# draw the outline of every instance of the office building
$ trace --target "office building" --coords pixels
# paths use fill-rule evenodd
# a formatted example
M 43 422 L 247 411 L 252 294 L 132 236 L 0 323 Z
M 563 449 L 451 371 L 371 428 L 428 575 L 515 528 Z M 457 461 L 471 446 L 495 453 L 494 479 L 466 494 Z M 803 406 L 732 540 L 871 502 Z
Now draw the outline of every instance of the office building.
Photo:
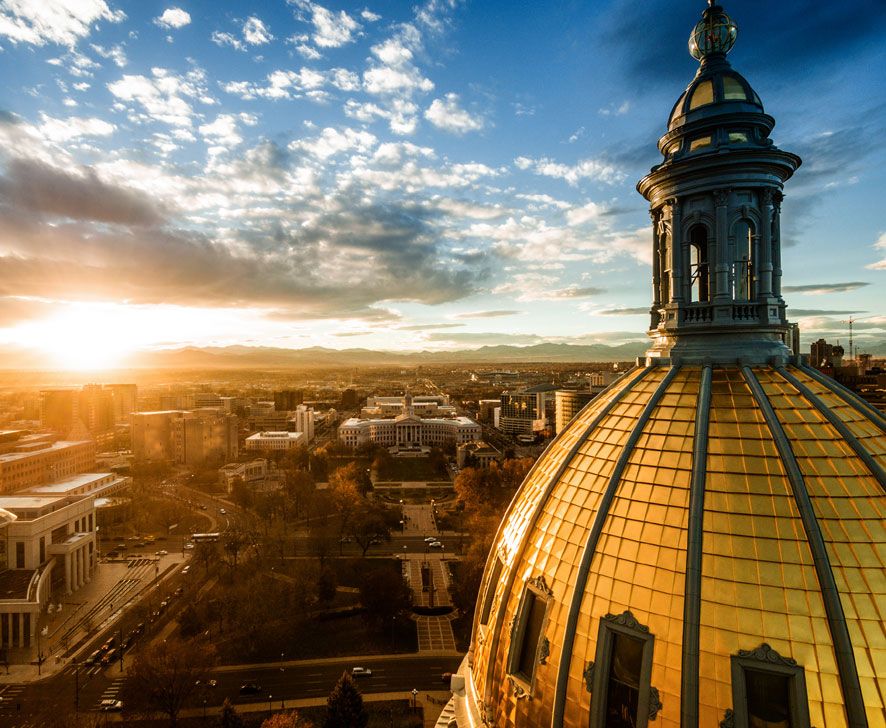
M 298 432 L 278 431 L 262 431 L 249 436 L 245 441 L 245 448 L 249 451 L 272 451 L 289 450 L 305 444 L 305 439 L 303 433 Z
M 298 405 L 293 413 L 291 421 L 293 425 L 292 429 L 296 432 L 303 434 L 305 444 L 309 443 L 314 440 L 315 420 L 314 410 L 304 405 Z
M 6 449 L 0 456 L 0 493 L 8 494 L 48 482 L 53 482 L 93 469 L 95 462 L 95 444 L 92 440 L 76 441 L 34 439 L 25 437 L 20 439 L 22 444 Z
M 552 384 L 541 384 L 518 391 L 506 391 L 502 393 L 500 401 L 499 429 L 507 434 L 520 435 L 542 434 L 553 428 L 555 419 L 555 396 L 556 386 Z

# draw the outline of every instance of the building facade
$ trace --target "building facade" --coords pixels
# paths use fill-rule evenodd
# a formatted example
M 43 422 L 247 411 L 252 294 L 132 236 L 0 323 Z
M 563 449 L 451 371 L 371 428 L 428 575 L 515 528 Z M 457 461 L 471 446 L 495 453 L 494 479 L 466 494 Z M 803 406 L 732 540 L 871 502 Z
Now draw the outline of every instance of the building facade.
M 261 431 L 246 438 L 245 443 L 246 450 L 251 451 L 272 451 L 289 450 L 305 444 L 304 433 L 283 431 Z
M 10 451 L 0 454 L 0 493 L 4 494 L 13 493 L 29 487 L 59 480 L 92 469 L 95 463 L 95 442 L 88 440 L 71 442 L 63 440 L 53 441 L 40 440 L 32 441 L 25 438 L 26 442 Z
M 385 447 L 414 447 L 418 446 L 439 447 L 449 443 L 460 444 L 477 440 L 481 438 L 481 427 L 471 419 L 463 416 L 447 418 L 422 418 L 414 415 L 402 414 L 395 418 L 380 418 L 374 419 L 350 418 L 340 425 L 338 430 L 340 441 L 352 448 L 371 442 Z

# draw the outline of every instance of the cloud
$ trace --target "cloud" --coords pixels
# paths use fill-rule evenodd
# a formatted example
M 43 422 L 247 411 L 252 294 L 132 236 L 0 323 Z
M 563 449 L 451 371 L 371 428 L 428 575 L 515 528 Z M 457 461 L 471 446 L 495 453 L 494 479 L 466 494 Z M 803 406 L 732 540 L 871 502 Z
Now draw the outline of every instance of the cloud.
M 239 114 L 219 114 L 213 122 L 201 125 L 198 130 L 206 139 L 215 144 L 221 144 L 229 148 L 241 143 L 243 139 L 238 130 L 238 123 L 243 123 L 252 127 L 257 123 L 257 119 L 253 114 L 241 113 Z
M 391 131 L 399 135 L 410 135 L 415 132 L 418 124 L 418 113 L 419 107 L 414 103 L 405 99 L 392 99 L 385 107 L 371 102 L 361 103 L 349 98 L 344 107 L 345 116 L 367 123 L 379 119 L 387 120 Z
M 365 8 L 361 13 L 361 18 L 369 22 L 375 22 L 381 19 L 382 16 Z
M 174 126 L 191 127 L 194 111 L 185 97 L 196 99 L 205 104 L 215 103 L 208 95 L 205 82 L 205 75 L 200 69 L 195 69 L 182 76 L 177 76 L 162 68 L 151 68 L 152 77 L 125 74 L 119 81 L 108 84 L 109 91 L 121 101 L 132 102 L 143 109 L 141 113 L 131 110 L 130 119 L 135 122 L 158 121 Z
M 305 14 L 302 18 L 313 25 L 313 32 L 311 38 L 316 46 L 323 48 L 337 48 L 350 43 L 354 41 L 361 26 L 356 20 L 343 10 L 336 13 L 317 3 L 309 0 L 288 0 Z
M 61 143 L 84 136 L 109 136 L 117 129 L 114 125 L 96 117 L 71 117 L 60 119 L 41 114 L 41 124 L 37 128 L 42 137 L 52 142 Z
M 245 51 L 246 47 L 244 43 L 236 37 L 230 33 L 221 31 L 213 31 L 210 37 L 211 41 L 217 45 L 222 46 L 228 45 L 236 50 Z
M 840 293 L 852 291 L 870 285 L 870 282 L 864 282 L 855 281 L 851 282 L 816 284 L 810 284 L 787 286 L 782 286 L 783 293 L 797 293 L 805 295 L 820 295 L 832 293 Z
M 242 32 L 245 42 L 251 45 L 263 45 L 271 42 L 274 38 L 267 27 L 262 20 L 255 16 L 250 16 L 243 25 Z
M 118 67 L 122 68 L 126 66 L 128 62 L 125 52 L 121 44 L 116 45 L 106 48 L 97 44 L 91 44 L 91 48 L 101 57 L 112 60 Z
M 465 312 L 454 315 L 454 318 L 461 319 L 490 318 L 494 318 L 510 316 L 519 314 L 523 311 L 515 310 L 486 310 L 484 311 Z
M 438 128 L 456 134 L 464 134 L 471 131 L 477 131 L 483 128 L 484 122 L 482 117 L 472 115 L 459 106 L 459 96 L 454 93 L 447 93 L 443 99 L 434 99 L 430 106 L 425 112 L 424 117 Z
M 649 314 L 650 308 L 648 307 L 625 307 L 600 310 L 593 313 L 596 315 L 615 316 L 645 315 Z
M 324 160 L 334 155 L 347 151 L 353 151 L 365 153 L 371 150 L 377 143 L 377 138 L 372 134 L 366 131 L 348 128 L 338 129 L 328 127 L 323 129 L 319 136 L 311 139 L 302 139 L 291 142 L 288 148 L 294 151 L 303 151 L 316 158 Z
M 878 240 L 874 243 L 872 247 L 877 250 L 886 251 L 886 232 L 879 234 Z M 866 268 L 876 270 L 886 270 L 886 258 L 867 265 Z
M 397 327 L 398 330 L 409 331 L 419 331 L 440 330 L 465 327 L 465 324 L 453 323 L 432 323 L 430 324 L 420 324 L 400 326 Z
M 514 164 L 518 169 L 531 171 L 538 175 L 561 179 L 573 186 L 586 179 L 607 184 L 614 184 L 624 179 L 625 174 L 617 169 L 614 165 L 598 160 L 590 159 L 580 160 L 574 165 L 559 163 L 547 158 L 532 159 L 521 155 L 514 160 Z
M 835 310 L 813 309 L 804 309 L 788 307 L 788 313 L 790 316 L 803 317 L 813 317 L 839 315 L 851 315 L 866 312 L 863 310 Z
M 104 0 L 81 0 L 75 3 L 68 0 L 5 0 L 0 7 L 0 36 L 6 36 L 14 45 L 21 42 L 41 46 L 47 43 L 53 43 L 73 48 L 81 38 L 88 36 L 93 25 L 103 20 L 118 24 L 127 17 L 124 12 L 117 10 L 112 10 Z
M 189 13 L 182 9 L 177 7 L 166 8 L 161 15 L 155 18 L 153 22 L 160 27 L 171 29 L 179 29 L 191 23 L 191 17 Z
M 604 107 L 599 109 L 598 112 L 601 116 L 621 116 L 626 114 L 630 110 L 631 106 L 630 101 L 624 101 L 619 104 L 611 103 Z M 573 141 L 571 137 L 569 141 Z
M 318 100 L 325 100 L 325 88 L 330 87 L 347 91 L 354 90 L 360 81 L 356 75 L 344 68 L 334 68 L 324 71 L 303 67 L 298 71 L 276 70 L 268 74 L 264 85 L 243 81 L 237 81 L 223 84 L 222 88 L 228 93 L 234 94 L 245 100 L 260 98 L 274 100 L 298 98 L 306 96 Z
M 163 222 L 163 214 L 152 201 L 133 191 L 102 181 L 93 170 L 82 168 L 75 170 L 61 170 L 33 160 L 13 159 L 7 163 L 6 174 L 0 178 L 0 207 L 5 208 L 8 219 L 22 217 L 25 210 L 47 219 L 62 218 L 138 226 L 155 225 Z

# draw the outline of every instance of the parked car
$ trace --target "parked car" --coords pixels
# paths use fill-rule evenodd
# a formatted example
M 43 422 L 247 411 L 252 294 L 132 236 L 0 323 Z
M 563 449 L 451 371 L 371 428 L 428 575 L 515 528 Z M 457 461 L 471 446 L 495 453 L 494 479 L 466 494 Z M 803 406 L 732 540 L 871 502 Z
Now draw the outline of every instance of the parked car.
M 359 666 L 352 668 L 351 673 L 353 677 L 371 677 L 372 673 L 371 669 Z
M 186 565 L 181 571 L 181 574 L 186 575 L 188 574 L 190 569 L 190 565 Z
M 437 541 L 437 537 L 433 536 L 429 536 L 424 539 L 425 543 L 431 543 Z
M 115 647 L 104 654 L 101 659 L 101 664 L 105 666 L 109 665 L 115 661 L 119 656 L 119 648 Z
M 222 515 L 226 515 L 226 509 L 224 508 L 219 508 L 219 514 Z
M 111 698 L 107 699 L 103 699 L 100 704 L 100 710 L 108 712 L 118 712 L 122 710 L 123 706 L 123 701 L 116 699 Z
M 102 649 L 100 648 L 92 652 L 85 660 L 86 664 L 90 665 L 94 665 L 100 662 L 102 654 Z
M 261 688 L 256 683 L 252 682 L 248 682 L 240 686 L 239 691 L 241 695 L 253 695 L 261 693 Z
M 184 544 L 183 549 L 186 550 L 193 550 L 196 546 L 192 543 L 189 542 Z
M 126 549 L 126 544 L 124 543 L 118 543 L 114 548 L 120 551 L 125 551 Z
M 433 541 L 428 544 L 429 548 L 442 548 L 443 544 L 439 541 Z

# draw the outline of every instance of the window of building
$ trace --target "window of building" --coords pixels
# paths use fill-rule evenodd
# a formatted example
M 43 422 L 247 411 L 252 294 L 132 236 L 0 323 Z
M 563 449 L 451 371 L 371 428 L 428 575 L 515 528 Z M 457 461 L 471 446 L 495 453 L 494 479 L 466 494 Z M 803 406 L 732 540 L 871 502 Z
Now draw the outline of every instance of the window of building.
M 754 298 L 754 263 L 755 231 L 753 222 L 746 219 L 741 219 L 733 226 L 733 299 L 737 301 L 748 301 Z
M 730 143 L 747 143 L 749 140 L 748 134 L 745 132 L 730 132 L 728 138 Z
M 544 586 L 542 579 L 526 585 L 512 633 L 508 664 L 508 673 L 525 686 L 527 692 L 531 689 L 539 659 L 548 602 L 550 594 Z
M 723 88 L 723 96 L 724 100 L 747 100 L 747 95 L 743 86 L 735 77 L 727 75 L 722 76 Z
M 690 250 L 690 280 L 692 295 L 690 299 L 694 302 L 706 302 L 710 300 L 710 283 L 707 228 L 703 225 L 694 225 L 689 232 Z
M 765 643 L 755 650 L 739 651 L 731 660 L 735 728 L 796 728 L 809 725 L 808 702 L 803 668 L 792 659 L 783 657 Z
M 645 626 L 639 624 L 629 611 L 619 615 L 608 614 L 600 620 L 596 656 L 590 679 L 590 685 L 592 694 L 590 728 L 643 728 L 655 717 L 661 706 L 657 691 L 651 685 L 652 659 L 655 639 Z
M 705 80 L 698 84 L 692 94 L 689 107 L 692 110 L 699 107 L 713 102 L 713 85 L 711 80 Z
M 486 590 L 480 614 L 480 625 L 488 625 L 489 619 L 497 585 L 501 576 L 503 564 L 500 558 L 496 557 L 491 574 L 486 586 Z
M 712 142 L 712 138 L 709 134 L 708 136 L 700 137 L 694 139 L 690 141 L 689 151 L 693 151 L 702 148 L 706 147 L 711 146 Z

